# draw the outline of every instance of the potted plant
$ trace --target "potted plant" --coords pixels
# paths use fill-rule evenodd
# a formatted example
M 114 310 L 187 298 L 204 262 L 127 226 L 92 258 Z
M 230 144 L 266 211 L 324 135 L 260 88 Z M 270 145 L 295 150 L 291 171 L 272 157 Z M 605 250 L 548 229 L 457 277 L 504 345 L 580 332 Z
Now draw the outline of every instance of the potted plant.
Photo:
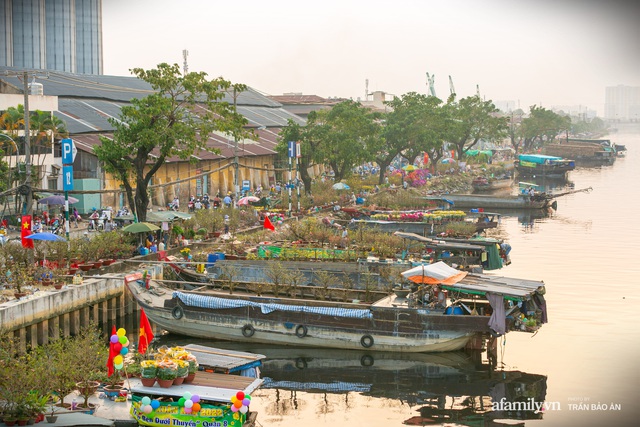
M 158 366 L 156 360 L 144 360 L 140 362 L 140 374 L 142 385 L 146 387 L 152 387 L 155 383 L 158 370 Z
M 188 374 L 184 381 L 184 383 L 190 383 L 194 381 L 199 366 L 195 356 L 189 354 L 188 358 L 187 356 L 187 361 L 189 364 L 188 370 Z
M 175 362 L 177 366 L 177 370 L 176 377 L 173 383 L 173 385 L 180 385 L 182 384 L 189 373 L 189 362 L 186 360 L 175 360 Z
M 164 360 L 157 362 L 157 381 L 160 387 L 167 388 L 172 386 L 177 376 L 178 367 L 174 360 L 168 359 L 164 359 Z

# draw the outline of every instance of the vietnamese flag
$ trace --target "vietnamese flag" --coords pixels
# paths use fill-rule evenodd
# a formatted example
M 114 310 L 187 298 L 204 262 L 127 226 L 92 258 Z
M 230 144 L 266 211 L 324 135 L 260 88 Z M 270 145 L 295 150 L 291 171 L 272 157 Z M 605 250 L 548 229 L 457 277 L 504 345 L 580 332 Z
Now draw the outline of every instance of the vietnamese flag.
M 147 317 L 143 309 L 141 307 L 140 312 L 140 328 L 139 337 L 138 352 L 141 354 L 145 354 L 150 342 L 154 339 L 154 335 L 151 327 Z
M 110 377 L 114 372 L 114 365 L 113 360 L 115 356 L 119 354 L 115 347 L 115 344 L 110 341 L 109 354 L 106 366 L 107 366 L 108 370 L 108 376 Z M 116 326 L 114 325 L 113 324 L 112 331 L 110 337 L 117 334 Z
M 275 227 L 274 226 L 271 222 L 268 216 L 265 216 L 264 224 L 263 225 L 264 229 L 268 229 L 274 231 L 275 231 Z
M 31 215 L 23 215 L 21 223 L 21 240 L 23 248 L 33 248 L 34 246 L 33 241 L 30 239 L 25 238 L 32 234 L 32 219 Z

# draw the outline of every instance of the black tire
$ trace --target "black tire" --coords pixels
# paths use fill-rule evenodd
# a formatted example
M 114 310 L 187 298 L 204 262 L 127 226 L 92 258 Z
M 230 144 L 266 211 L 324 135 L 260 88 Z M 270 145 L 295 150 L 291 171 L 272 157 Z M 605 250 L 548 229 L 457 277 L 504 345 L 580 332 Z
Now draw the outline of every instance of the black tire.
M 184 316 L 184 312 L 182 308 L 183 307 L 177 306 L 172 310 L 172 315 L 174 319 L 180 319 Z
M 296 368 L 299 369 L 303 369 L 307 368 L 307 363 L 305 359 L 301 357 L 300 357 L 296 359 L 295 364 Z
M 367 334 L 362 336 L 360 341 L 362 346 L 365 348 L 369 348 L 373 346 L 374 344 L 374 338 L 370 335 Z
M 249 324 L 245 324 L 242 328 L 242 332 L 243 336 L 248 338 L 253 336 L 255 334 L 255 330 L 253 326 Z
M 361 366 L 368 367 L 373 366 L 374 364 L 374 359 L 372 356 L 368 355 L 365 355 L 361 357 Z
M 297 337 L 302 338 L 306 337 L 308 332 L 308 330 L 306 326 L 304 325 L 298 325 L 296 328 L 295 333 Z

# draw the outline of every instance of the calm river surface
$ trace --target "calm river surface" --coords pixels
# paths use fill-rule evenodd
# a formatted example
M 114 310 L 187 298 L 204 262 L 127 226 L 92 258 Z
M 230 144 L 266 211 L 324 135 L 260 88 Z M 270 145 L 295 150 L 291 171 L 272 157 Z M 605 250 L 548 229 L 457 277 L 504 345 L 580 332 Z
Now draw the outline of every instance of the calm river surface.
M 618 132 L 610 136 L 612 141 L 628 146 L 627 156 L 604 168 L 579 168 L 569 174 L 569 181 L 577 189 L 592 187 L 593 192 L 572 194 L 558 199 L 558 209 L 549 217 L 530 221 L 516 216 L 504 218 L 498 232 L 512 244 L 512 264 L 500 271 L 501 275 L 540 280 L 546 283 L 549 321 L 535 337 L 525 333 L 510 333 L 498 347 L 499 364 L 497 374 L 483 372 L 463 354 L 397 356 L 348 352 L 255 347 L 232 347 L 268 355 L 262 374 L 266 379 L 266 385 L 253 394 L 252 409 L 258 412 L 258 423 L 264 427 L 315 426 L 399 426 L 412 421 L 419 425 L 497 425 L 488 420 L 496 417 L 502 423 L 553 426 L 634 426 L 640 424 L 640 267 L 640 220 L 640 125 L 619 125 Z M 504 397 L 509 401 L 518 396 L 548 403 L 542 413 L 505 411 L 491 413 L 492 404 Z M 169 335 L 162 338 L 163 343 L 185 343 L 185 338 Z M 224 348 L 224 343 L 206 342 Z

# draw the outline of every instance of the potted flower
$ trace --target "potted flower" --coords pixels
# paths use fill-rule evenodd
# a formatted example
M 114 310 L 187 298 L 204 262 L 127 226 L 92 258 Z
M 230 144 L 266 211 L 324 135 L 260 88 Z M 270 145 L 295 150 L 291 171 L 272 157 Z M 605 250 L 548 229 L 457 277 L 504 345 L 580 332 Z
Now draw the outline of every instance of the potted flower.
M 174 384 L 173 383 L 177 376 L 178 368 L 176 362 L 171 359 L 164 359 L 164 360 L 157 362 L 157 380 L 160 387 L 167 388 Z
M 191 256 L 191 249 L 187 247 L 186 247 L 182 249 L 181 248 L 180 253 L 183 257 L 185 261 L 189 261 L 189 260 Z
M 154 385 L 156 381 L 156 378 L 158 370 L 158 366 L 156 360 L 143 360 L 140 364 L 141 369 L 140 374 L 142 385 L 146 387 L 150 387 Z
M 193 382 L 199 366 L 195 356 L 194 357 L 191 353 L 187 358 L 187 362 L 189 363 L 188 374 L 184 381 L 184 383 L 189 383 Z
M 175 385 L 180 385 L 182 384 L 189 373 L 189 362 L 185 360 L 184 360 L 179 359 L 174 361 L 177 365 L 177 372 L 176 377 L 173 383 Z

